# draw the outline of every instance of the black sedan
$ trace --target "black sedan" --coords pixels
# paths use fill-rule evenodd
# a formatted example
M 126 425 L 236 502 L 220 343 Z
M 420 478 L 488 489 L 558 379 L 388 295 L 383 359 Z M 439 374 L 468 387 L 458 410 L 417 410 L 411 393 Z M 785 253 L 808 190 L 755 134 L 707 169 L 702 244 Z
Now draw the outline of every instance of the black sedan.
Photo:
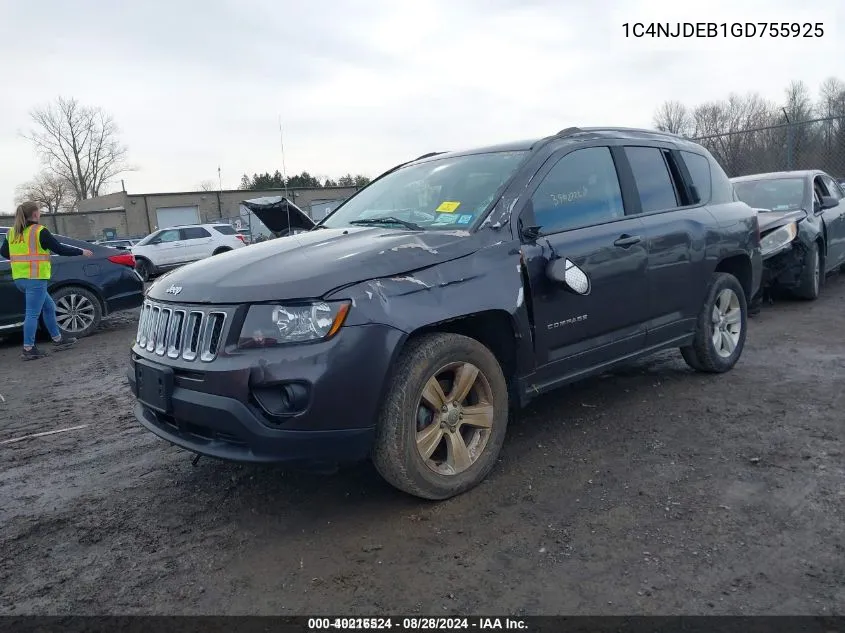
M 738 198 L 758 211 L 761 234 L 761 247 L 764 263 L 764 286 L 784 288 L 799 297 L 812 300 L 818 297 L 821 285 L 827 275 L 845 265 L 845 190 L 827 173 L 817 170 L 808 170 L 750 175 L 731 179 Z
M 61 243 L 91 250 L 95 254 L 90 259 L 81 256 L 69 257 L 53 255 L 50 293 L 56 304 L 58 325 L 64 333 L 78 338 L 86 336 L 96 330 L 104 316 L 120 311 L 139 307 L 143 303 L 144 285 L 134 270 L 134 258 L 131 253 L 56 235 L 56 239 Z M 10 262 L 0 256 L 0 335 L 22 330 L 25 308 L 24 295 L 17 290 L 12 279 Z M 6 237 L 0 231 L 0 241 Z

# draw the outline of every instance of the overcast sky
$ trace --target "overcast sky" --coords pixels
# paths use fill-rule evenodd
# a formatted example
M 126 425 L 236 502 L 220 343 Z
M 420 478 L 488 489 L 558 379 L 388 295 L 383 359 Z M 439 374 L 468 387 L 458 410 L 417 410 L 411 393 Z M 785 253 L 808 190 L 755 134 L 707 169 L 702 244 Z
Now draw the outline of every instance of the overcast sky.
M 834 74 L 845 80 L 845 3 L 841 0 L 668 2 L 533 0 L 235 0 L 112 2 L 48 0 L 0 0 L 0 211 L 11 210 L 15 186 L 39 171 L 39 161 L 22 134 L 30 125 L 28 110 L 61 95 L 102 107 L 115 118 L 136 170 L 123 175 L 128 192 L 195 190 L 203 180 L 216 180 L 219 164 L 224 188 L 236 188 L 242 174 L 282 169 L 278 119 L 283 121 L 287 173 L 308 172 L 336 177 L 347 172 L 374 175 L 399 162 L 427 152 L 544 135 L 572 125 L 650 126 L 656 105 L 675 98 L 691 105 L 752 90 L 778 101 L 790 79 L 803 79 L 815 93 L 822 80 Z M 624 38 L 623 22 L 680 21 L 795 21 L 824 22 L 824 37 L 783 42 L 769 39 L 656 41 Z

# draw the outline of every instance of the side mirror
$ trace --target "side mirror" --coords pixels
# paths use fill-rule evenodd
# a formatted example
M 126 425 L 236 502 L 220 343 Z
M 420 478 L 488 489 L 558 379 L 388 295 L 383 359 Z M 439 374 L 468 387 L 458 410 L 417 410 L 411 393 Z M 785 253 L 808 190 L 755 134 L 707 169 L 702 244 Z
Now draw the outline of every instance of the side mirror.
M 839 203 L 837 199 L 831 196 L 822 196 L 821 199 L 820 210 L 824 210 L 829 209 L 836 207 Z
M 534 241 L 538 238 L 540 234 L 541 226 L 527 226 L 522 228 L 522 234 L 524 238 L 530 241 Z
M 579 295 L 585 296 L 591 293 L 591 284 L 588 276 L 577 266 L 573 262 L 566 258 L 559 258 L 549 262 L 546 267 L 546 274 L 548 278 L 555 282 L 560 283 L 567 289 Z

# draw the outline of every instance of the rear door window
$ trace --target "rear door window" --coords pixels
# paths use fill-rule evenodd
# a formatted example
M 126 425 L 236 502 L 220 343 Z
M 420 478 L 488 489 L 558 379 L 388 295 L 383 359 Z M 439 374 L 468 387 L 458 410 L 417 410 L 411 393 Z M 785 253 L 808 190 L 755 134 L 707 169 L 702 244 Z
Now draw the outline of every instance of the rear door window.
M 626 146 L 624 150 L 632 169 L 637 189 L 639 193 L 643 213 L 673 209 L 679 207 L 679 200 L 672 179 L 661 150 L 654 147 Z
M 593 147 L 576 150 L 562 157 L 552 168 L 540 184 L 532 197 L 535 219 L 543 234 L 548 234 L 608 222 L 625 216 L 622 196 L 614 161 L 608 147 Z
M 213 227 L 215 231 L 224 235 L 235 235 L 236 233 L 235 229 L 230 225 L 220 225 Z

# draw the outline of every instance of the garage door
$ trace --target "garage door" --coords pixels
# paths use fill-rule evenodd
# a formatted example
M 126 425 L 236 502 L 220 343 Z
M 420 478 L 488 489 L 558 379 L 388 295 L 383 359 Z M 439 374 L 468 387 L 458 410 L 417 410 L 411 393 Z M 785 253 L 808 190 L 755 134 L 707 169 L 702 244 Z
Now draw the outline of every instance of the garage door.
M 179 207 L 162 207 L 156 209 L 157 219 L 157 225 L 159 229 L 173 226 L 195 224 L 199 224 L 199 215 L 197 206 L 181 206 Z
M 313 201 L 310 206 L 310 217 L 316 221 L 322 220 L 324 218 L 341 204 L 343 200 L 336 200 L 321 200 Z

